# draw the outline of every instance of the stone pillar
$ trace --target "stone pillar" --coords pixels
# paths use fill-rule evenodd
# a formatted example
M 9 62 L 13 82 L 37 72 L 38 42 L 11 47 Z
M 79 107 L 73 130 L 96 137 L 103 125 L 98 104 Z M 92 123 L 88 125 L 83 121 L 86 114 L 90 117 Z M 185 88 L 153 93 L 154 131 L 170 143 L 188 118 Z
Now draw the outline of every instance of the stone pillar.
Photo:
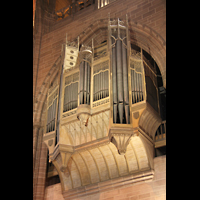
M 34 183 L 35 182 L 33 189 L 33 200 L 44 200 L 45 188 L 46 174 L 47 160 L 47 156 L 48 150 L 46 145 L 43 141 L 42 144 L 40 151 L 40 157 L 38 161 L 38 168 L 35 170 L 35 174 L 37 170 L 37 174 L 36 174 L 33 175 L 37 175 L 33 178 L 35 179 Z

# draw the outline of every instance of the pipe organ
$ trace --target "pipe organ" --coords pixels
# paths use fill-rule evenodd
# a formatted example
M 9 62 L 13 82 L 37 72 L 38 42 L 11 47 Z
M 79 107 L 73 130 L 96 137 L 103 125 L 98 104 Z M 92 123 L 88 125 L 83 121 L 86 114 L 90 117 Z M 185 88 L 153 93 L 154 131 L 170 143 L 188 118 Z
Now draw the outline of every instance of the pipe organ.
M 74 73 L 76 74 L 73 74 L 69 76 L 65 77 L 65 82 L 64 97 L 63 112 L 65 112 L 71 110 L 75 108 L 77 108 L 78 102 L 78 87 L 79 77 L 79 73 Z
M 55 126 L 56 118 L 57 108 L 58 92 L 59 87 L 57 84 L 57 86 L 50 89 L 48 94 L 47 107 L 47 111 L 46 128 L 46 133 L 51 132 L 55 130 Z
M 111 54 L 112 72 L 112 80 L 113 100 L 113 123 L 128 124 L 130 123 L 129 110 L 129 94 L 128 96 L 129 91 L 128 84 L 128 75 L 127 54 L 127 29 L 126 25 L 125 27 L 123 22 L 118 19 L 117 21 L 115 20 L 111 22 L 110 21 L 109 30 L 111 41 L 111 46 L 112 50 Z
M 81 52 L 80 60 L 81 58 L 79 69 L 80 76 L 79 77 L 79 104 L 90 104 L 90 89 L 91 71 L 91 52 L 92 54 L 91 48 L 82 46 L 81 50 L 80 54 Z
M 75 193 L 77 188 L 91 184 L 141 172 L 142 177 L 148 179 L 148 175 L 145 175 L 144 170 L 153 176 L 151 171 L 147 171 L 153 169 L 154 135 L 161 122 L 159 115 L 159 105 L 157 79 L 155 68 L 145 57 L 145 52 L 134 44 L 131 44 L 128 20 L 124 22 L 118 19 L 112 20 L 108 19 L 108 38 L 101 43 L 95 39 L 95 43 L 99 44 L 94 48 L 92 39 L 92 47 L 71 43 L 67 41 L 63 53 L 60 69 L 62 69 L 60 88 L 58 84 L 50 88 L 47 99 L 47 107 L 46 132 L 43 138 L 49 149 L 49 158 L 55 166 L 61 179 L 63 191 L 67 193 L 68 189 Z M 106 172 L 107 175 L 100 178 L 95 182 L 97 175 L 92 175 L 96 172 L 100 174 Z M 86 176 L 79 176 L 78 171 L 82 171 Z M 55 143 L 56 134 L 60 135 Z M 119 170 L 114 175 L 113 169 Z M 56 108 L 59 100 L 59 109 Z M 100 161 L 93 162 L 96 158 Z M 72 180 L 77 184 L 71 184 Z M 80 177 L 81 181 L 77 182 Z
M 63 117 L 69 116 L 76 113 L 78 119 L 82 121 L 87 126 L 88 119 L 91 114 L 91 109 L 109 102 L 111 107 L 112 123 L 115 124 L 132 124 L 131 111 L 134 104 L 147 101 L 156 111 L 159 111 L 158 100 L 158 93 L 157 80 L 155 68 L 151 64 L 145 57 L 142 49 L 139 50 L 130 44 L 129 32 L 127 18 L 125 22 L 116 19 L 114 20 L 109 20 L 108 27 L 108 39 L 101 44 L 94 48 L 92 39 L 92 47 L 82 45 L 79 48 L 79 36 L 76 42 L 72 42 L 66 41 L 64 56 L 64 67 L 62 75 L 63 77 L 63 88 L 60 97 L 59 101 L 62 101 L 62 112 L 58 112 L 61 116 L 64 112 Z M 46 125 L 46 131 L 47 133 L 55 130 L 56 113 L 58 97 L 58 87 L 53 92 L 49 93 L 48 102 L 48 107 Z
M 93 102 L 107 97 L 109 96 L 109 65 L 108 60 L 93 66 Z
M 134 104 L 136 103 L 144 100 L 144 76 L 143 65 L 142 61 L 141 54 L 140 52 L 137 52 L 133 50 L 131 52 L 130 61 L 131 79 L 131 94 L 132 104 Z

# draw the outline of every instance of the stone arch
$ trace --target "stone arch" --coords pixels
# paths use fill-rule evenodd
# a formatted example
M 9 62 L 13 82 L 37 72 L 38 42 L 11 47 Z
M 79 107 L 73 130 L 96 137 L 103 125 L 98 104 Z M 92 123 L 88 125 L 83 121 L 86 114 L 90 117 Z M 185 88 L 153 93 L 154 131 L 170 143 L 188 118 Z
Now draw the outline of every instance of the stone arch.
M 130 36 L 131 42 L 142 48 L 152 56 L 158 65 L 163 79 L 163 86 L 166 87 L 166 61 L 165 63 L 166 55 L 166 44 L 163 38 L 156 32 L 147 26 L 135 22 L 130 20 L 129 22 Z M 45 106 L 44 106 L 48 90 L 49 84 L 56 76 L 62 62 L 62 56 L 60 55 L 49 71 L 49 72 L 45 78 L 43 83 L 37 96 L 33 106 L 33 123 L 37 124 L 37 123 L 41 125 L 42 114 L 44 110 Z M 100 44 L 102 42 L 107 38 L 108 24 L 108 19 L 101 19 L 96 21 L 91 25 L 87 27 L 84 31 L 79 34 L 80 40 L 80 44 L 90 44 L 93 37 L 95 41 L 94 45 Z M 124 171 L 117 166 L 119 155 L 115 152 L 110 150 L 110 155 L 113 155 L 113 165 L 116 165 L 116 174 L 112 175 L 118 177 L 120 173 L 126 173 L 133 172 L 137 170 L 138 163 L 145 169 L 148 163 L 148 159 L 144 160 L 137 159 L 139 156 L 139 152 L 135 151 L 132 147 L 127 150 L 131 153 L 136 155 L 134 160 L 130 160 L 131 157 L 127 159 L 126 163 L 135 163 L 134 168 L 130 169 L 131 164 L 125 164 Z M 139 123 L 140 127 L 145 127 L 146 131 L 151 129 L 151 127 L 146 127 L 145 124 L 145 116 L 150 114 L 144 112 Z M 71 185 L 67 186 L 63 183 L 66 182 L 61 178 L 63 172 L 59 172 L 59 176 L 61 181 L 62 188 L 67 187 L 70 189 Z M 156 127 L 162 122 L 157 122 L 159 123 L 153 126 Z M 112 148 L 113 144 L 109 144 L 109 148 Z M 153 135 L 150 131 L 148 135 Z M 88 158 L 91 155 L 87 154 Z M 105 178 L 106 180 L 108 175 L 106 175 Z M 95 168 L 95 161 L 93 165 Z M 71 181 L 70 176 L 68 177 Z M 98 172 L 98 169 L 95 170 Z M 58 168 L 58 166 L 54 165 Z M 128 171 L 126 172 L 125 169 Z
M 162 75 L 163 85 L 166 89 L 166 43 L 164 39 L 154 30 L 146 25 L 141 24 L 132 20 L 129 20 L 130 37 L 131 43 L 135 44 L 143 49 L 151 55 L 156 62 Z M 74 39 L 79 36 L 79 44 L 91 45 L 92 37 L 94 41 L 94 45 L 98 45 L 106 39 L 108 34 L 108 18 L 103 18 L 96 21 L 90 25 L 83 31 L 77 35 Z M 59 64 L 61 61 L 61 57 L 60 55 L 54 64 L 45 78 L 43 83 L 41 87 L 35 102 L 33 106 L 33 122 L 40 123 L 42 117 L 40 116 L 44 102 L 48 89 L 48 83 L 54 79 L 57 72 L 59 68 Z
M 163 81 L 163 85 L 166 89 L 166 43 L 164 39 L 163 39 L 161 35 L 151 28 L 149 26 L 141 24 L 130 19 L 128 23 L 129 27 L 131 44 L 132 43 L 140 47 L 150 54 L 157 64 L 161 73 Z M 92 37 L 94 41 L 94 46 L 99 44 L 104 41 L 107 37 L 108 33 L 108 18 L 103 18 L 105 19 L 99 19 L 94 22 L 78 35 L 76 37 L 80 36 L 79 37 L 79 42 L 80 44 L 91 45 L 92 41 Z
M 49 85 L 55 78 L 58 74 L 56 73 L 59 71 L 61 62 L 61 57 L 60 55 L 53 65 L 49 71 L 43 82 L 41 87 L 39 91 L 33 106 L 33 124 L 39 124 L 41 123 L 41 119 L 44 106 L 49 86 Z
M 163 82 L 163 85 L 166 89 L 166 43 L 164 39 L 155 31 L 146 25 L 143 25 L 133 21 L 130 21 L 129 25 L 130 33 L 130 37 L 131 43 L 132 43 L 140 47 L 150 54 L 151 56 L 156 62 L 158 66 L 161 73 Z

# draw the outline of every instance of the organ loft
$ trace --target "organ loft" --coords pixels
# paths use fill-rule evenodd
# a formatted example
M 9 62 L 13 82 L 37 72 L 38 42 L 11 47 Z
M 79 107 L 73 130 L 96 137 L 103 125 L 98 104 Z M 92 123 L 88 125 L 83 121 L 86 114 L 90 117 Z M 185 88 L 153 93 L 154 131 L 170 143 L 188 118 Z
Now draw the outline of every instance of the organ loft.
M 166 200 L 166 195 L 166 0 L 33 0 L 33 200 L 148 200 Z
M 95 45 L 93 39 L 87 44 L 79 44 L 79 36 L 73 41 L 68 41 L 66 36 L 66 42 L 62 44 L 61 55 L 56 62 L 59 69 L 55 78 L 49 85 L 47 100 L 47 108 L 44 134 L 43 139 L 47 146 L 49 151 L 48 157 L 50 162 L 55 166 L 60 180 L 63 194 L 66 199 L 73 197 L 77 192 L 78 187 L 83 189 L 78 194 L 83 196 L 89 193 L 94 193 L 100 190 L 105 186 L 96 186 L 96 183 L 104 182 L 107 187 L 109 187 L 109 180 L 114 180 L 119 187 L 122 183 L 120 177 L 124 177 L 124 181 L 128 181 L 132 177 L 132 181 L 136 182 L 140 180 L 151 180 L 154 175 L 154 168 L 153 163 L 156 132 L 160 125 L 162 127 L 162 120 L 160 116 L 159 90 L 157 76 L 158 67 L 155 61 L 151 62 L 147 59 L 150 55 L 144 50 L 131 42 L 131 31 L 129 30 L 128 19 L 126 15 L 126 20 L 123 21 L 118 18 L 108 19 L 106 39 L 101 44 Z M 94 184 L 94 187 L 86 187 Z M 165 137 L 161 142 L 165 142 Z

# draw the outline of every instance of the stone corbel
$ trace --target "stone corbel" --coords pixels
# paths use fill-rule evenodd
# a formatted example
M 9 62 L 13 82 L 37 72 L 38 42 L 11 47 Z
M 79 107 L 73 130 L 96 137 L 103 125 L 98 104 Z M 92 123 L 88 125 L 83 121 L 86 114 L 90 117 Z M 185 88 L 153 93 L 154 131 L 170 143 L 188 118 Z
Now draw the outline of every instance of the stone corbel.
M 90 111 L 91 113 L 90 109 L 90 105 L 84 104 L 82 104 L 78 106 L 77 111 L 77 117 L 81 122 L 83 124 L 86 126 L 88 125 L 88 121 L 90 114 L 91 116 Z
M 110 128 L 109 132 L 109 136 L 110 140 L 116 147 L 118 151 L 118 152 L 120 155 L 124 155 L 126 152 L 127 147 L 131 138 L 134 134 L 134 129 L 132 128 L 122 127 L 124 128 Z
M 74 147 L 70 145 L 59 144 L 59 150 L 61 158 L 62 163 L 61 161 L 60 171 L 64 172 L 67 168 L 68 162 L 70 158 L 74 151 Z
M 54 150 L 55 143 L 55 139 L 56 135 L 55 131 L 52 131 L 52 132 L 44 134 L 43 136 L 43 140 L 47 146 L 49 151 L 49 154 L 52 154 Z M 49 161 L 50 163 L 51 159 L 49 156 Z

